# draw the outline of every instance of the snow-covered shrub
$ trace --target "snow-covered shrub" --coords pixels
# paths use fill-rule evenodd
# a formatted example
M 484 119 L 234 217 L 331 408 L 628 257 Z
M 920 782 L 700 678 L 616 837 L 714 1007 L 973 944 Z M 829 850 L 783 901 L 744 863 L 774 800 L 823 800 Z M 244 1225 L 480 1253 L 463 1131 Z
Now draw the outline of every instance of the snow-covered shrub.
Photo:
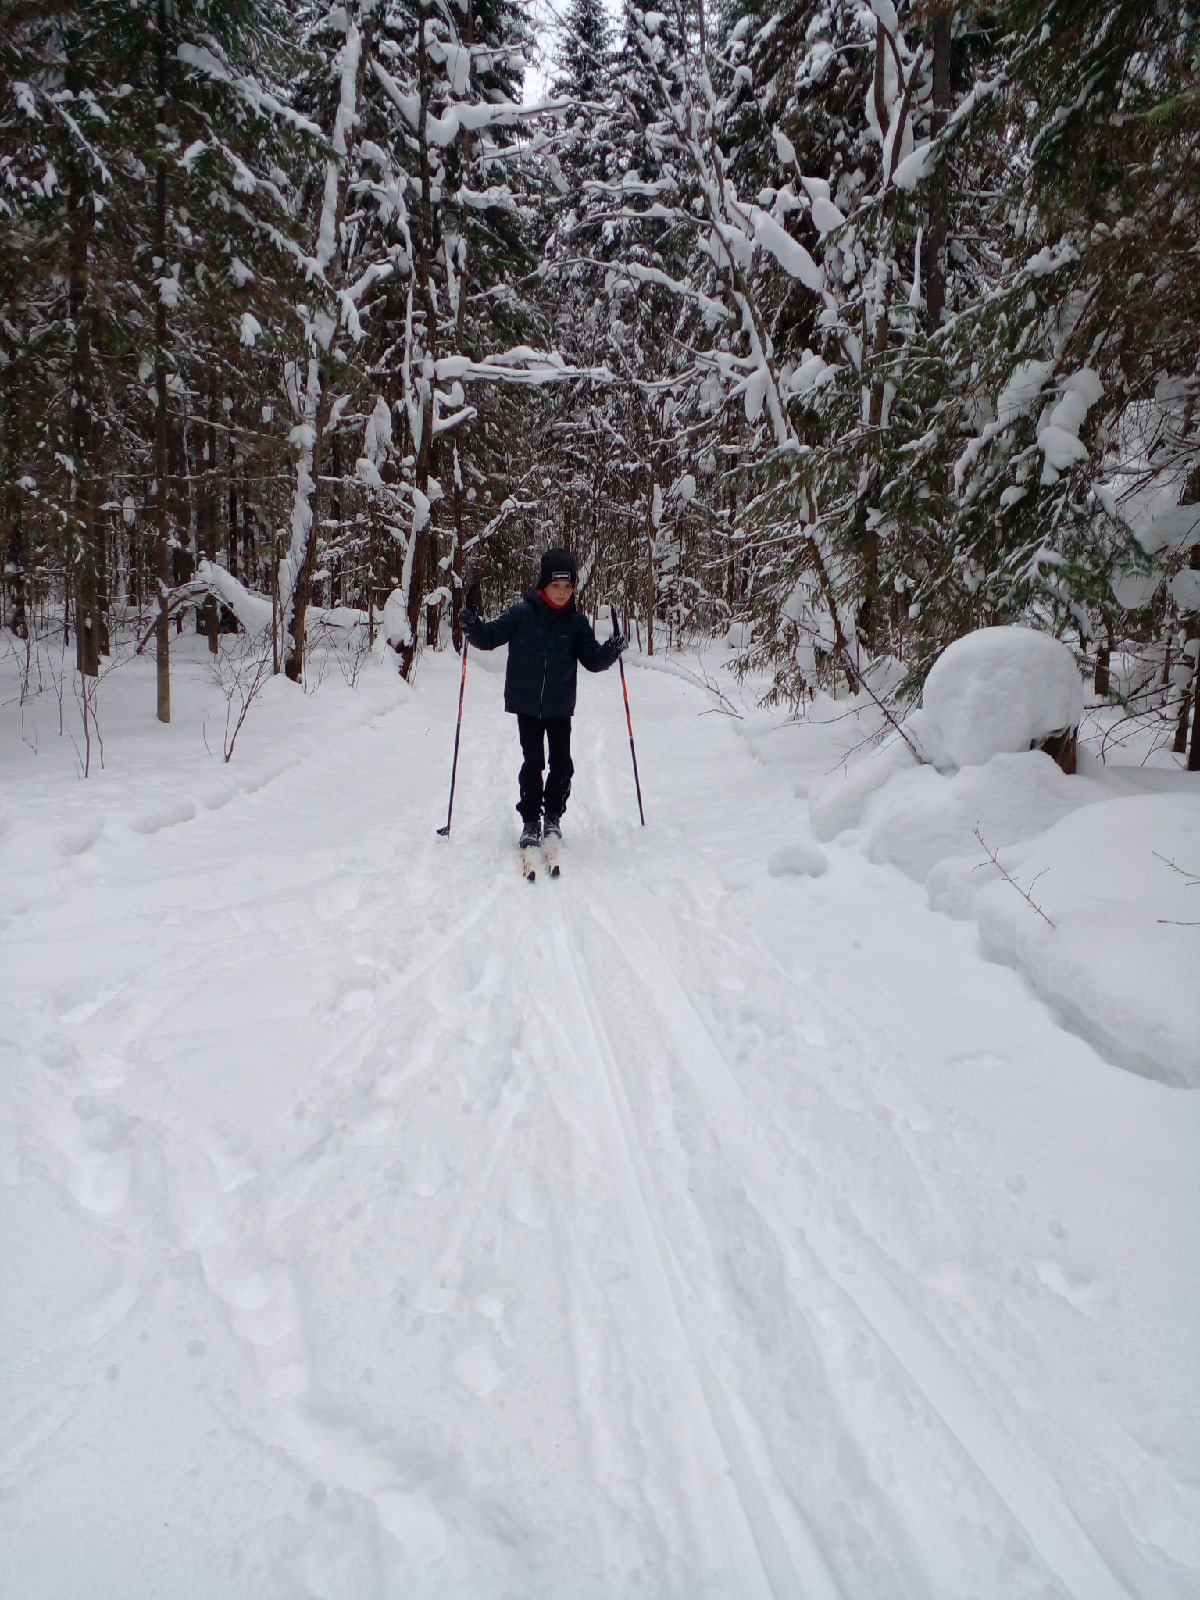
M 999 753 L 1015 753 L 1045 744 L 1051 737 L 1068 733 L 1077 728 L 1084 706 L 1083 683 L 1070 649 L 1051 636 L 1022 627 L 1004 626 L 978 630 L 951 644 L 931 669 L 924 688 L 923 705 L 927 726 L 949 765 L 960 767 L 983 764 Z

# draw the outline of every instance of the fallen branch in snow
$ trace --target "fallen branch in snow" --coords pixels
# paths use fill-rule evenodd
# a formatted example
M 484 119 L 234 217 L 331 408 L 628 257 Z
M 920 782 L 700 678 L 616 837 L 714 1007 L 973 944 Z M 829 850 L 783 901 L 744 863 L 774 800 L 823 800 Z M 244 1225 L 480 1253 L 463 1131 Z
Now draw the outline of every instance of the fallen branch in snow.
M 848 648 L 844 648 L 842 653 L 847 671 L 867 694 L 894 730 L 909 748 L 919 763 L 923 765 L 929 764 L 928 758 L 905 728 L 882 699 L 875 692 L 859 668 Z
M 1031 908 L 1054 931 L 1055 925 L 1044 911 L 1031 897 L 1030 892 L 1022 888 L 999 861 L 995 852 L 987 845 L 978 826 L 975 827 L 974 835 L 987 855 L 989 860 L 1004 880 L 1016 890 Z M 1031 890 L 1043 874 L 1039 872 L 1030 885 Z
M 1175 872 L 1186 879 L 1189 887 L 1195 887 L 1200 885 L 1200 876 L 1189 869 L 1185 869 L 1169 858 L 1165 857 L 1158 850 L 1151 853 Z M 1187 920 L 1159 918 L 1155 920 L 1160 924 L 1178 926 L 1200 926 L 1200 922 Z
M 709 710 L 720 712 L 741 720 L 743 715 L 702 666 L 696 672 L 682 665 L 678 660 L 659 657 L 649 657 L 639 662 L 639 670 L 654 671 L 677 677 L 704 690 L 718 703 Z M 709 711 L 700 715 L 709 715 Z
M 1173 871 L 1186 878 L 1189 885 L 1193 887 L 1200 886 L 1200 876 L 1191 870 L 1179 866 L 1176 862 L 1154 850 L 1153 855 L 1165 864 Z

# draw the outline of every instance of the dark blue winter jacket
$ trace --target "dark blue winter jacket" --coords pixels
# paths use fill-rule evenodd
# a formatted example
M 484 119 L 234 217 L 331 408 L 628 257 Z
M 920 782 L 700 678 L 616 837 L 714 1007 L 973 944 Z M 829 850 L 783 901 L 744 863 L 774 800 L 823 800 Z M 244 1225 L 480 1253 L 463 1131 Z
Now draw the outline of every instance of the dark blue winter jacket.
M 505 711 L 546 719 L 568 717 L 574 713 L 577 688 L 577 662 L 593 673 L 608 669 L 619 655 L 612 641 L 598 642 L 587 618 L 576 609 L 574 597 L 560 610 L 552 607 L 534 590 L 492 622 L 484 621 L 466 608 L 459 618 L 470 644 L 487 651 L 506 643 L 509 647 L 505 684 Z

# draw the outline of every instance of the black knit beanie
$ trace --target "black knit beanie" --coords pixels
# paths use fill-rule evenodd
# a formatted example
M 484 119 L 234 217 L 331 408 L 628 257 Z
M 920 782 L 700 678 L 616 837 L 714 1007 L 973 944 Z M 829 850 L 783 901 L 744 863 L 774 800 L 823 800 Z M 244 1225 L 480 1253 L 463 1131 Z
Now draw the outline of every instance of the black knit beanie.
M 537 588 L 543 589 L 550 583 L 557 580 L 565 580 L 575 586 L 577 569 L 575 560 L 569 552 L 561 548 L 553 548 L 546 551 L 541 559 Z

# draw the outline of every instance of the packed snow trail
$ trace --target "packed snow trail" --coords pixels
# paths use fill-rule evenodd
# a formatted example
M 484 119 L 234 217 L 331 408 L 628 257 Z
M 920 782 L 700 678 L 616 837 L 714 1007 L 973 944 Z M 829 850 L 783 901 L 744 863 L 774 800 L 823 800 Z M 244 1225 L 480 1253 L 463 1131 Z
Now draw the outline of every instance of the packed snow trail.
M 170 785 L 47 823 L 39 869 L 8 906 L 4 1069 L 15 1107 L 2 1157 L 4 1261 L 18 1262 L 2 1347 L 0 1561 L 27 1600 L 73 1595 L 442 1600 L 578 1596 L 582 1600 L 966 1600 L 1182 1600 L 1194 1584 L 1195 1506 L 1166 1421 L 1186 1330 L 1161 1326 L 1136 1246 L 1177 1220 L 1158 1211 L 1195 1135 L 1178 1095 L 1105 1064 L 978 951 L 969 929 L 929 912 L 915 886 L 842 847 L 817 877 L 764 868 L 805 830 L 792 780 L 673 666 L 630 671 L 648 826 L 639 828 L 616 675 L 582 683 L 562 880 L 527 887 L 516 870 L 515 729 L 499 710 L 499 659 L 476 670 L 469 686 L 452 839 L 438 839 L 456 683 L 443 659 L 393 709 L 333 731 L 257 787 L 194 799 Z M 836 763 L 829 735 L 812 729 L 814 774 Z M 1076 1181 L 1101 1169 L 1109 1191 Z

